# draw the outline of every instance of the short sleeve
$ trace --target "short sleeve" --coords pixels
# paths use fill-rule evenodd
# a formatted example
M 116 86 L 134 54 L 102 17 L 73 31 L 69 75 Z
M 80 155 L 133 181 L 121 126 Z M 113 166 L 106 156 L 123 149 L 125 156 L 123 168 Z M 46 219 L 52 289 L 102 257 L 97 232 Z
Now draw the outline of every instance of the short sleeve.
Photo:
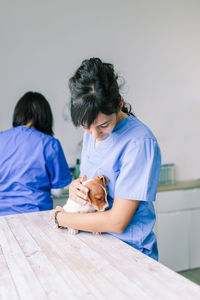
M 145 201 L 154 201 L 155 199 L 159 177 L 160 171 L 161 159 L 160 150 L 156 140 L 148 138 L 140 141 L 130 141 L 127 145 L 121 158 L 120 165 L 120 170 L 119 175 L 116 182 L 115 189 L 115 196 L 120 198 L 136 200 Z
M 62 148 L 60 143 L 57 139 L 53 138 L 53 139 L 49 141 L 45 148 L 45 151 L 46 165 L 49 176 L 50 182 L 50 187 L 53 188 L 61 188 L 68 185 L 71 181 L 71 177 L 69 168 Z

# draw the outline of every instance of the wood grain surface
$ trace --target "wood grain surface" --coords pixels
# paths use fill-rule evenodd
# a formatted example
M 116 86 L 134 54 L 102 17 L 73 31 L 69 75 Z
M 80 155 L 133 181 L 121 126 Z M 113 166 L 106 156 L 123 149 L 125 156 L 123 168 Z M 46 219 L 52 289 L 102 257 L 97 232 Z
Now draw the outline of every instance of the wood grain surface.
M 35 299 L 39 300 L 48 299 L 56 300 L 57 299 L 110 299 L 108 300 L 117 299 L 135 299 L 139 300 L 143 299 L 160 300 L 168 299 L 172 300 L 181 299 L 200 299 L 200 287 L 183 277 L 148 257 L 126 244 L 108 234 L 94 235 L 90 233 L 82 232 L 75 236 L 68 235 L 66 229 L 54 229 L 49 221 L 49 212 L 40 212 L 38 213 L 33 213 L 0 217 L 0 300 L 6 300 L 25 299 L 23 300 Z

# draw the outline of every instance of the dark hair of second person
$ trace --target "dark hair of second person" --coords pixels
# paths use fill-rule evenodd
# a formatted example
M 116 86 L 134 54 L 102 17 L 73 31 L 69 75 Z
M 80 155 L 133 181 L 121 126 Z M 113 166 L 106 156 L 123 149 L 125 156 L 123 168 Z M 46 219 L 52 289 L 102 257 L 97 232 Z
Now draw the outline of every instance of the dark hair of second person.
M 23 95 L 17 103 L 14 110 L 13 117 L 13 121 L 12 123 L 13 127 L 19 126 L 22 125 L 27 125 L 30 121 L 31 127 L 32 127 L 46 134 L 53 136 L 53 117 L 51 109 L 49 104 L 45 97 L 41 94 L 36 92 L 29 91 Z

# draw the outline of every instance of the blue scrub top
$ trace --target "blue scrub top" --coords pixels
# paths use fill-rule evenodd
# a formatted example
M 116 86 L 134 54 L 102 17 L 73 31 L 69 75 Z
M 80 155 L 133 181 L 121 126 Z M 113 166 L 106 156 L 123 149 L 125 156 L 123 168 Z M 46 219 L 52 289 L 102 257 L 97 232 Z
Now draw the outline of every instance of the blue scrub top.
M 55 138 L 49 135 L 47 135 L 37 130 L 23 126 L 18 126 L 0 133 L 0 215 L 23 213 L 44 210 L 48 210 L 53 208 L 53 202 L 50 193 L 51 189 L 61 188 L 67 185 L 71 182 L 71 178 L 70 171 L 63 152 L 60 142 Z
M 81 175 L 86 174 L 88 179 L 90 179 L 97 175 L 104 175 L 109 179 L 108 188 L 108 198 L 110 209 L 112 206 L 114 197 L 118 197 L 133 200 L 140 200 L 140 204 L 131 221 L 123 233 L 110 233 L 135 248 L 157 260 L 158 256 L 157 244 L 155 235 L 152 231 L 155 223 L 155 214 L 153 202 L 155 200 L 160 171 L 161 159 L 160 150 L 155 137 L 148 127 L 135 117 L 130 115 L 119 123 L 114 129 L 110 136 L 105 140 L 100 142 L 95 149 L 95 141 L 92 135 L 85 133 L 84 136 L 81 163 Z

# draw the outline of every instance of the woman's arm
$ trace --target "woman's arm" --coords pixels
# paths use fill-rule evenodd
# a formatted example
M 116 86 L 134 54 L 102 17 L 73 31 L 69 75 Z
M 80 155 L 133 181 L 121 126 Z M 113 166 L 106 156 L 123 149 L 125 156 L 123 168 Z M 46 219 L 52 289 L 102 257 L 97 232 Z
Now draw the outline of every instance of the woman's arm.
M 130 222 L 133 216 L 139 205 L 139 201 L 134 200 L 130 200 L 119 198 L 114 199 L 113 207 L 109 211 L 92 213 L 71 213 L 65 212 L 61 209 L 57 208 L 51 212 L 52 215 L 55 210 L 61 210 L 61 212 L 57 214 L 57 221 L 60 226 L 72 228 L 85 231 L 94 232 L 109 232 L 122 233 Z

